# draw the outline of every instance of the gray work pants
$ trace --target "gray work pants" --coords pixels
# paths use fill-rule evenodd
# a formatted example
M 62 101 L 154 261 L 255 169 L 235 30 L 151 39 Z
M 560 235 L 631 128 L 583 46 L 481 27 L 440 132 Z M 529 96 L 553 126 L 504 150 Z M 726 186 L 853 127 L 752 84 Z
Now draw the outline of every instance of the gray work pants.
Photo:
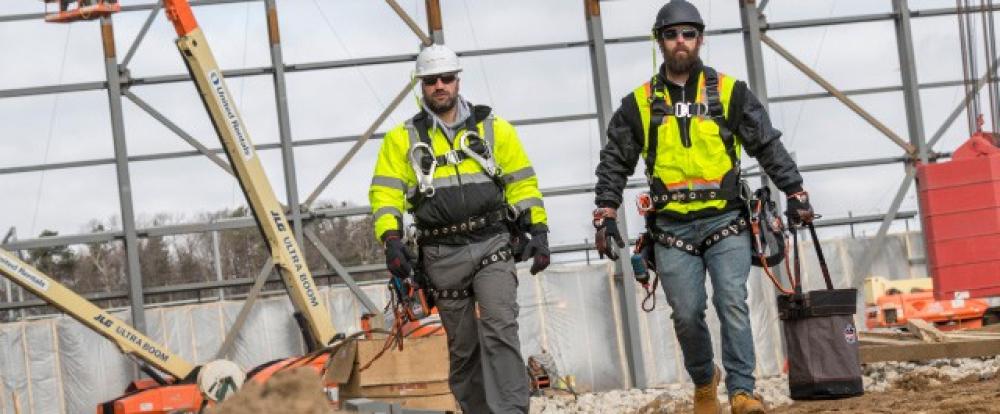
M 510 236 L 504 232 L 483 242 L 457 246 L 451 245 L 430 245 L 422 247 L 424 270 L 436 289 L 473 289 L 474 297 L 459 299 L 440 299 L 436 302 L 447 336 L 450 361 L 449 385 L 465 414 L 486 414 L 529 413 L 529 388 L 525 365 L 520 352 L 517 318 L 519 309 L 516 299 L 517 280 L 514 261 L 495 262 L 475 272 L 480 260 L 507 245 Z M 475 311 L 478 303 L 479 317 Z

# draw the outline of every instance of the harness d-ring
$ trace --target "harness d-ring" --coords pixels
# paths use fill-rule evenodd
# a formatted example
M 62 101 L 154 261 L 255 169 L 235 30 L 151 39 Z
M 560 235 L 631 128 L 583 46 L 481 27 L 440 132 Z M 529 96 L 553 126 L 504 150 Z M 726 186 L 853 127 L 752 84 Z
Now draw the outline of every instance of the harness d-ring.
M 416 175 L 419 190 L 422 195 L 426 197 L 433 197 L 435 193 L 435 189 L 433 185 L 433 177 L 438 164 L 434 156 L 433 151 L 430 146 L 422 142 L 418 142 L 411 146 L 408 156 L 412 167 Z M 427 153 L 432 161 L 426 173 L 423 168 L 421 155 L 418 153 L 421 149 Z
M 491 150 L 488 145 L 484 145 L 486 155 L 482 156 L 471 149 L 468 143 L 470 136 L 482 140 L 477 132 L 465 130 L 458 138 L 459 148 L 466 156 L 475 160 L 488 175 L 492 177 L 498 177 L 502 173 L 500 168 L 497 166 Z

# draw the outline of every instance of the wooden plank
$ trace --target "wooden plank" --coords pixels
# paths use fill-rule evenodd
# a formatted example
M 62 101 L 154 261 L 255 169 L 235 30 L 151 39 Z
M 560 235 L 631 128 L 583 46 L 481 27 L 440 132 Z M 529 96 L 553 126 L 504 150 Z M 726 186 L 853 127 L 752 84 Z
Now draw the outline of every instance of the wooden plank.
M 865 346 L 860 349 L 861 363 L 867 363 L 889 361 L 919 361 L 942 358 L 965 358 L 1000 355 L 1000 339 L 990 339 L 988 340 L 960 341 L 933 343 L 922 343 L 891 345 Z
M 945 335 L 932 324 L 922 319 L 909 319 L 907 323 L 907 329 L 916 336 L 924 341 L 929 343 L 938 342 L 943 342 L 947 341 Z
M 917 343 L 911 340 L 904 340 L 887 338 L 872 336 L 865 335 L 860 337 L 860 341 L 864 347 L 865 344 L 884 345 L 908 345 Z

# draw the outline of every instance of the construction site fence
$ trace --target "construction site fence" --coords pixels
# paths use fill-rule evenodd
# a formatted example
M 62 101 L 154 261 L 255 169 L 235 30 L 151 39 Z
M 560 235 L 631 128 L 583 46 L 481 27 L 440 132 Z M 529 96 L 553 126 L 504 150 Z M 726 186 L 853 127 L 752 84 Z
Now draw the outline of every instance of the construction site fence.
M 599 391 L 631 387 L 628 351 L 631 341 L 639 341 L 643 354 L 630 356 L 642 366 L 646 385 L 653 388 L 690 380 L 683 368 L 683 361 L 670 318 L 671 310 L 661 290 L 657 292 L 657 308 L 650 313 L 638 312 L 639 332 L 628 337 L 623 332 L 625 310 L 620 293 L 622 280 L 614 278 L 614 263 L 603 262 L 556 264 L 535 277 L 520 268 L 517 300 L 520 306 L 519 327 L 522 354 L 527 356 L 545 352 L 551 353 L 561 374 L 572 376 L 578 391 Z M 135 365 L 111 343 L 67 316 L 55 316 L 46 319 L 0 324 L 0 414 L 13 414 L 15 396 L 23 413 L 92 413 L 97 404 L 120 395 L 136 373 Z M 243 304 L 239 300 L 147 309 L 147 334 L 183 358 L 199 364 L 213 359 Z M 920 233 L 888 235 L 869 272 L 862 274 L 855 267 L 873 240 L 844 238 L 822 243 L 836 287 L 860 287 L 866 274 L 896 279 L 926 276 L 922 259 L 911 257 L 911 252 L 922 252 Z M 304 353 L 306 348 L 292 314 L 293 308 L 286 296 L 258 300 L 235 343 L 230 359 L 247 370 L 267 361 Z M 748 280 L 748 296 L 757 362 L 755 374 L 760 378 L 780 375 L 785 361 L 775 301 L 776 290 L 756 267 Z M 324 288 L 323 294 L 338 332 L 358 332 L 364 308 L 347 288 Z M 799 248 L 803 255 L 803 279 L 806 290 L 824 287 L 812 248 L 807 243 Z M 707 315 L 717 362 L 720 356 L 719 323 L 709 299 Z M 379 308 L 386 304 L 387 292 L 382 284 L 361 287 Z M 859 296 L 858 326 L 863 328 L 861 302 Z M 128 321 L 128 309 L 116 313 L 121 318 Z

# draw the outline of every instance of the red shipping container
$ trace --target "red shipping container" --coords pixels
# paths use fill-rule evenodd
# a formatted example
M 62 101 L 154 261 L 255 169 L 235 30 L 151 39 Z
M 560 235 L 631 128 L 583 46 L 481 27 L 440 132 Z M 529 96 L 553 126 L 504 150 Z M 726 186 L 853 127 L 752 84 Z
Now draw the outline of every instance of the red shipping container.
M 927 259 L 928 271 L 933 279 L 936 300 L 946 300 L 961 297 L 970 298 L 1000 296 L 1000 151 L 989 134 L 978 133 L 956 150 L 951 161 L 918 166 L 918 187 Z

